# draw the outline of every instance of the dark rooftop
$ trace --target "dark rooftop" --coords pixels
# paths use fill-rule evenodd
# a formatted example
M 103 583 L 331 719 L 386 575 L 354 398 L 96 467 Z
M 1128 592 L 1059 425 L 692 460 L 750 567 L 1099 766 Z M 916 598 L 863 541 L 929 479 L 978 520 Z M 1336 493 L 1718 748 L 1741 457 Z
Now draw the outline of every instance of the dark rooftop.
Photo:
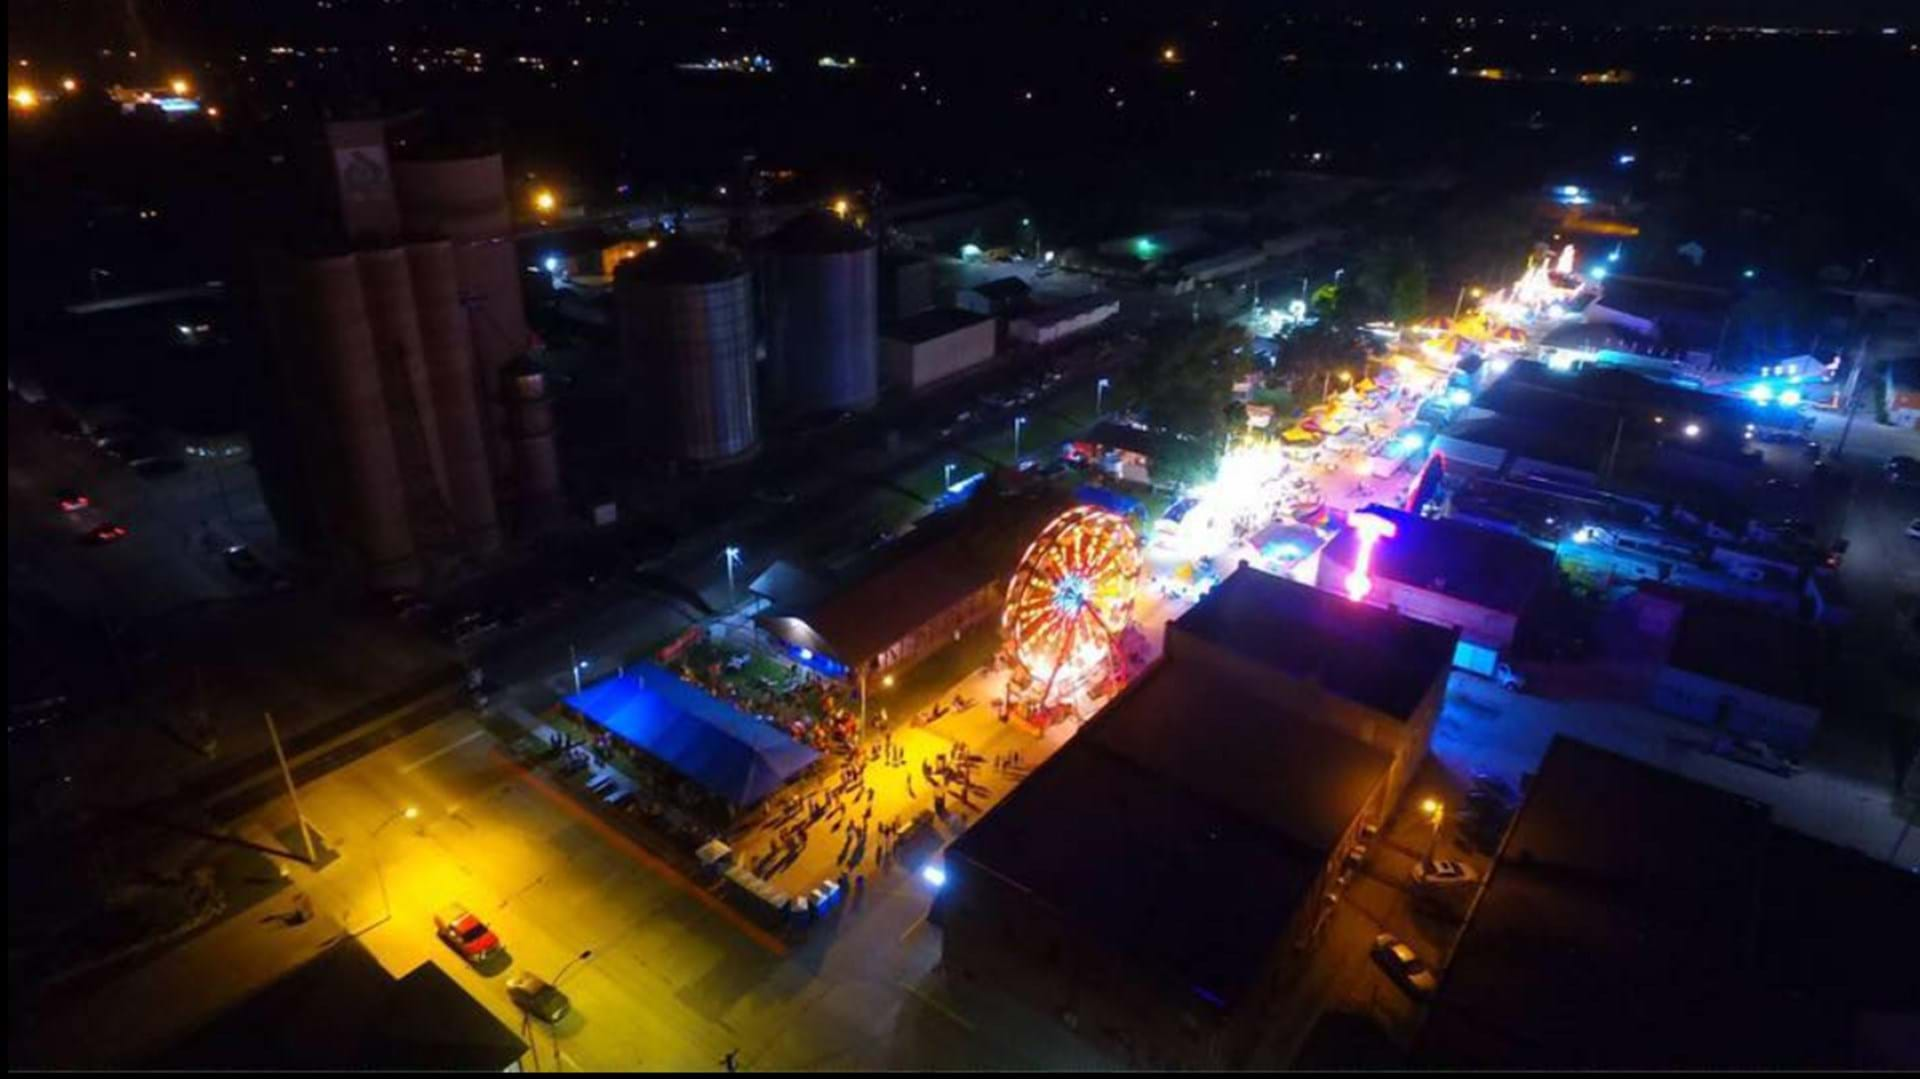
M 1170 625 L 1170 629 L 1199 638 L 1294 679 L 1315 683 L 1328 693 L 1402 720 L 1410 718 L 1433 685 L 1449 672 L 1459 631 L 1360 603 L 1243 565 Z
M 1371 565 L 1373 576 L 1456 598 L 1482 607 L 1517 614 L 1526 609 L 1541 588 L 1551 580 L 1554 569 L 1554 553 L 1519 537 L 1448 519 L 1429 519 L 1385 506 L 1372 505 L 1365 511 L 1395 522 L 1398 535 L 1375 545 Z M 1322 556 L 1348 568 L 1356 561 L 1359 538 L 1350 527 L 1334 537 Z
M 948 857 L 979 867 L 1013 884 L 1125 958 L 1153 969 L 1217 1007 L 1229 1007 L 1252 986 L 1345 828 L 1386 772 L 1387 757 L 1318 724 L 1288 717 L 1261 701 L 1210 685 L 1204 676 L 1162 663 L 1126 691 L 1006 799 L 954 842 Z
M 993 316 L 955 308 L 935 307 L 895 321 L 882 328 L 881 337 L 916 344 L 932 340 L 980 323 L 993 321 Z
M 693 237 L 679 236 L 666 238 L 657 249 L 647 252 L 644 257 L 623 260 L 616 270 L 616 281 L 626 280 L 675 284 L 709 284 L 733 279 L 747 273 L 746 263 L 730 250 Z
M 1910 912 L 1920 909 L 1920 878 L 1771 826 L 1768 807 L 1560 735 L 1551 744 L 1444 978 L 1415 1052 L 1414 1066 L 1460 1068 L 1764 1068 L 1892 1066 L 1860 1041 L 1862 1021 L 1911 1009 L 1916 1000 Z M 1890 958 L 1884 948 L 1897 941 L 1908 957 Z
M 1794 702 L 1816 706 L 1820 699 L 1818 676 L 1825 656 L 1824 641 L 1817 628 L 1750 605 L 1732 603 L 1690 593 L 1668 656 L 1669 666 Z
M 1005 301 L 1017 301 L 1025 299 L 1032 291 L 1031 287 L 1023 280 L 1015 275 L 991 280 L 970 286 L 967 290 L 978 294 L 992 300 Z
M 996 580 L 1010 577 L 1027 545 L 1051 519 L 1073 504 L 1064 493 L 1044 487 L 1023 491 L 981 490 L 963 507 L 926 518 L 906 537 L 889 547 L 875 566 L 857 579 L 813 603 L 793 609 L 776 609 L 760 620 L 764 627 L 800 646 L 826 652 L 839 661 L 856 667 L 943 611 Z
M 227 1011 L 150 1064 L 163 1070 L 276 1071 L 502 1071 L 519 1060 L 527 1046 L 440 968 L 427 961 L 399 980 L 391 977 L 357 939 L 347 938 Z
M 801 214 L 774 232 L 765 242 L 768 248 L 782 253 L 815 255 L 849 253 L 874 248 L 874 238 L 829 211 L 820 209 Z

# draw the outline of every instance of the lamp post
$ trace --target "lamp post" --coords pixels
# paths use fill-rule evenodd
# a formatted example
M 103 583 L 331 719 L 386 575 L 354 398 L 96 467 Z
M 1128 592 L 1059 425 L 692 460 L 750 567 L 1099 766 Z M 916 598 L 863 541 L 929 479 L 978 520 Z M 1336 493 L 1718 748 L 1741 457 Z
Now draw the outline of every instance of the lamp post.
M 1438 800 L 1429 798 L 1422 803 L 1421 810 L 1430 817 L 1433 826 L 1429 844 L 1423 863 L 1430 867 L 1433 863 L 1445 811 L 1444 804 Z
M 735 586 L 735 568 L 741 558 L 741 551 L 739 547 L 730 545 L 724 548 L 724 558 L 729 589 L 729 609 L 736 605 L 737 601 Z
M 1014 464 L 1017 470 L 1020 460 L 1020 441 L 1022 430 L 1027 422 L 1026 416 L 1015 416 L 1013 423 L 1013 452 Z
M 1102 377 L 1096 381 L 1096 419 L 1104 414 L 1104 392 L 1110 387 L 1110 378 Z
M 407 806 L 388 817 L 370 833 L 370 852 L 374 862 L 376 874 L 382 897 L 384 914 L 381 920 L 367 927 L 362 933 L 367 932 L 391 919 L 392 913 L 390 894 L 384 872 L 384 864 L 380 852 L 379 838 L 384 829 L 395 821 L 403 819 L 412 820 L 418 817 L 417 807 Z
M 581 694 L 582 689 L 580 672 L 587 665 L 578 659 L 576 646 L 569 644 L 569 664 L 575 695 Z
M 568 971 L 576 964 L 590 959 L 593 955 L 592 949 L 586 949 L 567 962 L 554 977 L 551 984 L 557 988 Z
M 1478 287 L 1467 284 L 1463 284 L 1457 295 L 1453 316 L 1454 321 L 1458 319 L 1464 300 L 1470 291 L 1476 300 L 1483 295 L 1483 290 Z
M 951 490 L 952 484 L 952 477 L 955 466 L 951 461 L 943 465 L 943 489 Z

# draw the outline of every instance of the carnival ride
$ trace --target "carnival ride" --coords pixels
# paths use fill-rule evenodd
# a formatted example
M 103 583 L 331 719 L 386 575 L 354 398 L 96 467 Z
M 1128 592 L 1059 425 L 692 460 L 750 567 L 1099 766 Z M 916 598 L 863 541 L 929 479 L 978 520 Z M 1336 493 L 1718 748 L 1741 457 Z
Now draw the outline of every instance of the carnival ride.
M 1023 686 L 1033 708 L 1043 709 L 1058 695 L 1062 698 L 1101 683 L 1120 669 L 1115 653 L 1121 633 L 1129 624 L 1142 565 L 1139 540 L 1125 518 L 1098 507 L 1079 506 L 1052 520 L 1030 544 L 1010 583 L 1002 624 L 1010 657 L 1016 666 L 1016 685 Z

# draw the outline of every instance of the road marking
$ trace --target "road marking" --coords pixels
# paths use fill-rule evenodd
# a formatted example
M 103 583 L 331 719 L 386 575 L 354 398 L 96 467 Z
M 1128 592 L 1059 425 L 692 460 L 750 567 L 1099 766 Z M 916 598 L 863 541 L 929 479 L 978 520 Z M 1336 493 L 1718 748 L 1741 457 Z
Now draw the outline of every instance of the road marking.
M 903 990 L 968 1031 L 972 1032 L 976 1030 L 975 1025 L 945 1005 L 914 986 L 903 983 L 897 983 Z
M 556 1052 L 561 1063 L 565 1067 L 570 1067 L 577 1072 L 583 1072 L 589 1070 L 582 1067 L 562 1049 L 557 1049 Z
M 473 741 L 486 735 L 486 731 L 482 729 L 473 732 L 467 736 L 401 768 L 398 772 L 403 775 L 409 774 L 421 767 Z
M 512 759 L 495 747 L 494 754 L 523 776 L 530 786 L 571 816 L 596 831 L 605 840 L 635 861 L 654 871 L 656 875 L 717 913 L 732 924 L 751 940 L 776 956 L 784 956 L 790 951 L 785 942 L 760 927 L 718 897 L 688 879 L 672 866 L 580 804 L 546 779 Z
M 913 922 L 901 935 L 899 939 L 900 943 L 905 944 L 909 938 L 927 923 L 927 919 L 924 914 Z

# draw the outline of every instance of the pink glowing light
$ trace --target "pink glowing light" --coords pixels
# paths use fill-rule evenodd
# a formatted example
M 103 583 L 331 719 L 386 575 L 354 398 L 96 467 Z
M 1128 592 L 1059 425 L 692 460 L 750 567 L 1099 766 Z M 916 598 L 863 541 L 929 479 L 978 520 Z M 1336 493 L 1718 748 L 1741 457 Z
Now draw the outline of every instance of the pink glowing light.
M 1345 586 L 1350 599 L 1356 602 L 1363 600 L 1370 592 L 1373 584 L 1369 574 L 1374 547 L 1380 539 L 1394 537 L 1397 533 L 1397 523 L 1374 514 L 1360 513 L 1350 517 L 1349 524 L 1357 532 L 1360 544 L 1353 571 L 1346 577 Z

